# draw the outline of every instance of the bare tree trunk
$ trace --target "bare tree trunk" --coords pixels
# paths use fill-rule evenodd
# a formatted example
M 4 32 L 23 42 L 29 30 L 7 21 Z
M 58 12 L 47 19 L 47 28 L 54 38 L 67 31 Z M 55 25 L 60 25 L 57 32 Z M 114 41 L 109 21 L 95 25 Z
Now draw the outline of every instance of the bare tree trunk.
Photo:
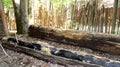
M 105 33 L 108 33 L 108 30 L 107 32 L 108 28 L 108 8 L 106 8 L 105 13 Z
M 18 4 L 14 1 L 16 0 L 12 0 L 14 8 L 15 15 L 17 27 L 17 34 L 26 34 L 27 33 L 28 23 L 28 10 L 27 5 L 28 7 L 27 2 L 29 0 L 20 0 L 20 4 Z
M 35 23 L 34 18 L 34 12 L 35 14 L 34 10 L 34 6 L 35 4 L 34 0 L 28 0 L 28 11 L 29 21 L 29 25 L 33 25 Z
M 16 0 L 12 0 L 14 8 L 14 12 L 16 20 L 17 32 L 18 34 L 22 34 L 23 29 L 21 28 L 23 28 L 22 25 L 20 17 L 21 13 L 20 15 L 20 4 L 18 4 L 14 1 Z
M 100 15 L 101 19 L 100 19 L 101 21 L 100 24 L 101 22 L 100 27 L 100 32 L 103 33 L 104 21 L 104 5 L 102 5 L 101 13 L 101 17 Z
M 112 32 L 114 35 L 115 31 L 116 21 L 117 12 L 118 6 L 118 0 L 114 0 L 114 4 L 113 13 L 113 17 L 112 28 Z
M 21 20 L 22 25 L 23 29 L 22 27 L 23 31 L 22 34 L 26 34 L 28 29 L 28 6 L 27 8 L 28 5 L 27 4 L 28 0 L 20 0 L 20 8 Z
M 4 30 L 5 35 L 9 35 L 6 22 L 5 19 L 4 11 L 2 3 L 2 1 L 0 0 L 0 22 L 1 20 L 0 24 L 1 22 L 1 27 L 3 27 L 3 32 Z M 2 30 L 1 28 L 0 32 Z

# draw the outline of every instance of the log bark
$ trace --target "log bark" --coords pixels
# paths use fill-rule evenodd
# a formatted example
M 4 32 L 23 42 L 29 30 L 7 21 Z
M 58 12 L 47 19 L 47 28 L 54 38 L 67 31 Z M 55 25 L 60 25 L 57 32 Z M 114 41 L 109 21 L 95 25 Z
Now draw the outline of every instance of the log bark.
M 68 44 L 81 47 L 89 48 L 95 50 L 97 50 L 113 54 L 117 54 L 120 55 L 120 36 L 118 36 L 106 34 L 95 33 L 83 32 L 71 30 L 61 30 L 49 28 L 40 26 L 39 27 L 35 26 L 31 26 L 30 25 L 29 30 L 28 32 L 29 36 L 36 37 L 38 38 L 45 39 L 57 42 Z
M 24 53 L 32 56 L 44 61 L 53 63 L 62 65 L 66 66 L 71 65 L 75 66 L 74 65 L 86 67 L 100 67 L 98 65 L 88 64 L 77 61 L 72 60 L 64 58 L 51 55 L 46 55 L 42 53 L 39 51 L 38 51 L 31 49 L 20 46 L 15 46 L 15 44 L 11 44 L 7 42 L 4 42 L 2 43 L 3 47 L 4 47 L 8 49 L 13 50 L 15 51 Z

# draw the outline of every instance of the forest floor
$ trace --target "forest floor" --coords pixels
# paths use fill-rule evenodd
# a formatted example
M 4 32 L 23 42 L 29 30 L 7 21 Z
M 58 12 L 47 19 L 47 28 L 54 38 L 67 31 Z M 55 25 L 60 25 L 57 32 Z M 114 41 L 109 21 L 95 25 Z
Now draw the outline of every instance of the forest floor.
M 0 49 L 0 67 L 64 67 L 64 66 L 56 64 L 55 64 L 48 62 L 48 63 L 38 59 L 31 56 L 29 56 L 25 54 L 16 52 L 11 50 L 5 49 L 5 50 L 8 54 L 10 57 L 9 57 L 6 55 L 5 54 L 1 48 Z M 66 44 L 58 43 L 46 40 L 38 39 L 39 38 L 34 38 L 27 36 L 23 35 L 25 36 L 21 35 L 17 35 L 17 38 L 21 40 L 23 40 L 29 42 L 35 42 L 39 41 L 47 43 L 52 46 L 56 47 L 57 48 L 63 48 L 69 50 L 78 52 L 76 53 L 78 54 L 85 55 L 89 55 L 94 56 L 98 58 L 103 58 L 108 59 L 114 61 L 120 62 L 120 56 L 118 55 L 112 55 L 110 54 L 97 51 L 94 51 L 90 49 L 83 48 L 70 45 Z M 114 66 L 117 64 L 117 65 L 116 67 L 118 66 L 119 67 L 120 65 L 119 63 L 112 63 L 110 64 Z M 67 66 L 70 67 L 80 67 L 78 66 Z M 109 67 L 111 66 L 106 66 Z

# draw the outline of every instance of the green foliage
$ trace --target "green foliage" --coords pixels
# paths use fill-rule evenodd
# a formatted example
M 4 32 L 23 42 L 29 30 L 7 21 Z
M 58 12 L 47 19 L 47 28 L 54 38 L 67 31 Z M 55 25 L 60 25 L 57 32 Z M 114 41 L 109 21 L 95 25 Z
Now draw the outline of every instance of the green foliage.
M 75 22 L 71 22 L 70 27 L 70 29 L 75 29 L 75 30 L 79 28 L 79 23 Z
M 12 2 L 12 0 L 2 0 L 3 4 L 5 8 L 12 8 L 13 7 Z
M 54 8 L 59 9 L 60 9 L 65 6 L 62 5 L 69 4 L 71 3 L 71 0 L 51 0 L 49 1 L 53 4 Z

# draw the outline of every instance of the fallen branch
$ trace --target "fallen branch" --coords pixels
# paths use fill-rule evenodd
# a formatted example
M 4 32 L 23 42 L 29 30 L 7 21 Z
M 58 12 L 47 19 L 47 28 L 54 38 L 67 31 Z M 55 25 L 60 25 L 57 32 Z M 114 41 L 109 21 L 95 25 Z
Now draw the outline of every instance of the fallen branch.
M 11 57 L 11 55 L 10 57 L 4 49 L 1 43 L 0 42 L 0 46 L 7 57 L 8 56 L 10 59 Z

